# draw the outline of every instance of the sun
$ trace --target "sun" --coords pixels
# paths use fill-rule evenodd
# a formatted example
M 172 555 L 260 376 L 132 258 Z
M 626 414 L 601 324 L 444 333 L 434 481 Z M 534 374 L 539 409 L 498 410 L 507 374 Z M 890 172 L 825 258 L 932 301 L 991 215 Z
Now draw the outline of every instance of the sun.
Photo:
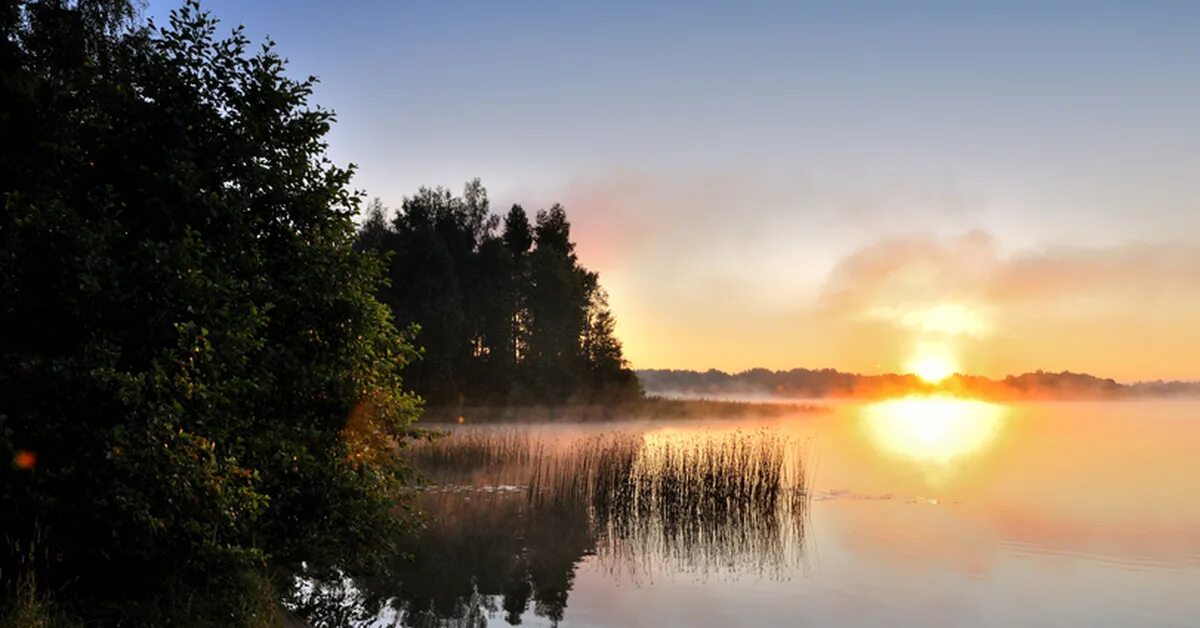
M 937 384 L 956 372 L 958 367 L 953 358 L 944 355 L 930 354 L 919 355 L 908 362 L 906 367 L 909 372 L 932 384 Z

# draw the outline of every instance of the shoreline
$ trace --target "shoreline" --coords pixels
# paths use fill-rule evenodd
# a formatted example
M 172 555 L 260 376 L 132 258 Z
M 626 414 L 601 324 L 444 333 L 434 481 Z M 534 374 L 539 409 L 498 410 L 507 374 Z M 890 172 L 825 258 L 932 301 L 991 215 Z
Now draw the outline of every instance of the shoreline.
M 611 404 L 511 405 L 439 405 L 426 407 L 418 423 L 503 422 L 603 421 L 636 419 L 653 420 L 696 418 L 747 418 L 775 417 L 800 413 L 822 413 L 832 411 L 829 406 L 805 402 L 774 402 L 733 401 L 710 399 L 679 399 L 656 396 L 649 396 L 641 400 Z

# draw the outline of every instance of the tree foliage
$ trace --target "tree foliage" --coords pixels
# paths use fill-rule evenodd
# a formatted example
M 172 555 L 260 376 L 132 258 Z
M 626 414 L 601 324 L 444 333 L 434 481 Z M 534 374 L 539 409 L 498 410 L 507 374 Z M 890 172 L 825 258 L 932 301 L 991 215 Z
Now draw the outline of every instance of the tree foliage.
M 610 403 L 640 396 L 640 387 L 625 361 L 614 331 L 615 322 L 596 274 L 579 264 L 565 211 L 560 205 L 538 212 L 532 225 L 523 207 L 515 204 L 502 220 L 490 210 L 487 193 L 478 180 L 469 181 L 459 197 L 442 188 L 423 188 L 406 200 L 392 218 L 377 200 L 358 234 L 358 247 L 379 252 L 388 261 L 389 283 L 380 290 L 380 299 L 392 308 L 397 320 L 415 324 L 421 330 L 415 341 L 423 348 L 423 359 L 412 367 L 411 382 L 422 395 L 436 403 Z
M 0 7 L 0 384 L 0 531 L 9 551 L 0 555 L 0 579 L 9 591 L 18 573 L 36 577 L 40 587 L 72 602 L 70 612 L 91 622 L 127 625 L 231 625 L 269 622 L 270 602 L 293 592 L 298 578 L 371 573 L 403 522 L 396 504 L 397 489 L 410 473 L 395 454 L 418 410 L 416 398 L 402 391 L 399 371 L 415 354 L 374 295 L 379 262 L 353 250 L 358 197 L 347 190 L 352 171 L 327 161 L 324 140 L 334 116 L 309 104 L 314 79 L 292 80 L 270 44 L 254 52 L 240 28 L 220 39 L 214 19 L 188 3 L 162 28 L 132 25 L 126 2 L 4 0 Z M 417 262 L 432 272 L 476 248 L 477 240 L 438 237 Z M 475 237 L 488 229 L 482 188 L 463 200 L 462 218 Z M 447 276 L 431 275 L 424 289 L 443 312 L 459 309 L 464 294 L 435 288 Z M 447 200 L 432 197 L 414 202 L 414 221 Z M 441 338 L 459 333 L 466 320 L 448 316 Z

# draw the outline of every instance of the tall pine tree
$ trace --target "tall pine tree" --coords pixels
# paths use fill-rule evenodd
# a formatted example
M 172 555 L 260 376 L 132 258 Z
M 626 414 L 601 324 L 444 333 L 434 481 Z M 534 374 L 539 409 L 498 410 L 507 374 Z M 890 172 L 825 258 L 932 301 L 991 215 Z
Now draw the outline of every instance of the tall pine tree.
M 434 404 L 612 403 L 640 396 L 640 387 L 625 361 L 615 333 L 615 323 L 597 275 L 579 264 L 565 210 L 559 205 L 539 212 L 533 225 L 521 205 L 514 205 L 502 220 L 489 212 L 486 191 L 477 179 L 466 183 L 462 197 L 452 196 L 446 189 L 422 189 L 406 200 L 389 225 L 380 211 L 373 211 L 360 229 L 358 245 L 389 256 L 391 284 L 381 289 L 380 299 L 392 307 L 398 321 L 419 326 L 416 342 L 424 353 L 411 378 L 418 391 Z

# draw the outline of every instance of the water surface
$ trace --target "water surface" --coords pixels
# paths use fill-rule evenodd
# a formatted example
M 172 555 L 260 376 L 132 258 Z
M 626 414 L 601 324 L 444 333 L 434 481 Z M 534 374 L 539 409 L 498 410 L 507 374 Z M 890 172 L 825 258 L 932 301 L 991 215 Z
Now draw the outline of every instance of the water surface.
M 746 508 L 725 500 L 700 510 L 664 510 L 655 505 L 613 509 L 596 496 L 563 498 L 574 491 L 541 479 L 530 482 L 531 461 L 455 470 L 418 499 L 433 517 L 427 535 L 413 546 L 415 561 L 406 571 L 403 597 L 408 624 L 613 626 L 846 625 L 997 625 L 1188 626 L 1200 622 L 1200 402 L 1047 403 L 1005 406 L 970 401 L 895 400 L 871 404 L 834 404 L 833 411 L 759 420 L 524 425 L 519 428 L 535 445 L 539 461 L 568 459 L 611 433 L 640 438 L 643 445 L 769 439 L 787 450 L 790 486 L 804 492 L 804 500 Z M 469 424 L 461 430 L 513 429 Z

